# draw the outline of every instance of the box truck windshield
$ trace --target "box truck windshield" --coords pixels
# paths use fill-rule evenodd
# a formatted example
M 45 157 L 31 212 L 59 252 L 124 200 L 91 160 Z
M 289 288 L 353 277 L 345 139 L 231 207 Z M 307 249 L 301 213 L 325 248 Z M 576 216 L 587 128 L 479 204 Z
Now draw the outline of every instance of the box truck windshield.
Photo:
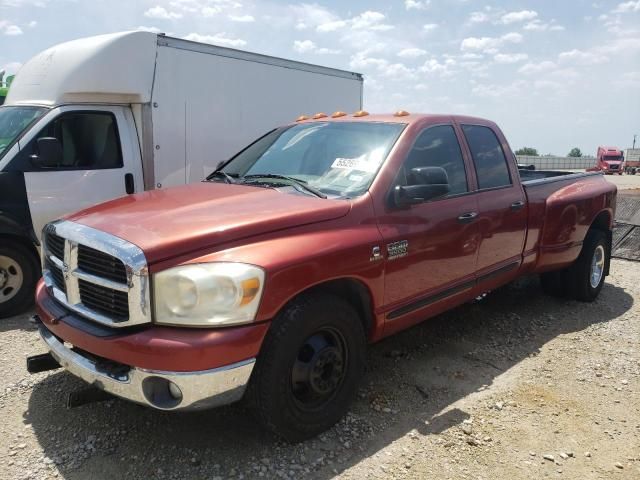
M 6 106 L 0 107 L 0 157 L 1 159 L 6 149 L 35 121 L 45 113 L 48 109 L 41 107 L 26 107 L 18 106 L 14 107 Z

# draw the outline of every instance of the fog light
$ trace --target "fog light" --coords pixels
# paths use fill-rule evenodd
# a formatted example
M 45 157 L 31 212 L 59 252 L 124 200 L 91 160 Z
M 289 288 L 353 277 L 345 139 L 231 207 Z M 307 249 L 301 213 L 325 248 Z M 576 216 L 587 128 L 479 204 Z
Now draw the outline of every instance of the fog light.
M 145 397 L 151 406 L 165 410 L 173 409 L 179 406 L 183 399 L 182 393 L 179 387 L 172 382 L 164 378 L 155 376 L 151 376 L 144 379 L 142 383 L 142 390 Z

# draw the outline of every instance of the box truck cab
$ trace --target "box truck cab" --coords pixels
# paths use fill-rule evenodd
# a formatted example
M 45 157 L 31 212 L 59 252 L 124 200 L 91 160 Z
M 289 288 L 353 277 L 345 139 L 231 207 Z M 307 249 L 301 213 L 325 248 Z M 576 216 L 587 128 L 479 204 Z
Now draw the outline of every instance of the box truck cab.
M 624 152 L 616 147 L 604 146 L 599 146 L 597 153 L 597 163 L 596 168 L 606 174 L 616 174 L 622 175 L 623 172 Z
M 15 78 L 5 103 L 0 109 L 0 317 L 16 313 L 31 303 L 35 284 L 40 275 L 38 252 L 41 230 L 46 223 L 67 214 L 113 198 L 146 190 L 199 181 L 252 139 L 297 116 L 302 111 L 360 110 L 362 101 L 362 75 L 349 72 L 143 32 L 126 32 L 81 39 L 55 46 L 39 54 L 25 64 Z

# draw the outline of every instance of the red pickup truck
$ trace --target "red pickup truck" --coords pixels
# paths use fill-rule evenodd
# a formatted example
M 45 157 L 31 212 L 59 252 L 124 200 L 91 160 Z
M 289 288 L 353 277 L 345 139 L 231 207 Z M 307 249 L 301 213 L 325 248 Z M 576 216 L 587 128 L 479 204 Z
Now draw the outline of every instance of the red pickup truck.
M 491 121 L 463 116 L 410 114 L 401 111 L 393 115 L 345 114 L 317 115 L 271 131 L 224 164 L 203 183 L 131 195 L 76 213 L 44 227 L 43 279 L 36 288 L 37 323 L 49 353 L 28 359 L 29 372 L 62 367 L 108 393 L 161 410 L 201 409 L 247 399 L 263 425 L 290 441 L 305 439 L 330 427 L 347 411 L 365 370 L 365 346 L 530 273 L 541 273 L 543 290 L 583 301 L 595 300 L 608 273 L 616 189 L 600 174 L 520 171 L 500 129 Z

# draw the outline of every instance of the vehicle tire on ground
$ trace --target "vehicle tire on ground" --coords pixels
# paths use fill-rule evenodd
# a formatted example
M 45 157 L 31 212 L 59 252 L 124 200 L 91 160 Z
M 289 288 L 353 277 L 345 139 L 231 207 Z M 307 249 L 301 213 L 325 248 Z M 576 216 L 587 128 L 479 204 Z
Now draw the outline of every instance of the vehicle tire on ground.
M 591 229 L 587 234 L 580 254 L 578 258 L 567 270 L 567 283 L 569 287 L 569 293 L 571 297 L 584 302 L 591 302 L 595 300 L 599 294 L 604 284 L 606 267 L 608 265 L 610 254 L 610 246 L 605 232 L 595 229 Z
M 23 312 L 33 304 L 35 286 L 40 274 L 40 269 L 37 257 L 33 253 L 30 248 L 12 240 L 7 240 L 3 238 L 0 242 L 0 319 Z
M 249 401 L 262 425 L 279 436 L 290 442 L 298 442 L 315 436 L 331 427 L 346 413 L 356 394 L 359 382 L 364 374 L 366 358 L 366 335 L 360 318 L 355 310 L 346 302 L 337 296 L 321 293 L 302 295 L 291 302 L 277 315 L 265 339 L 254 369 L 249 387 Z

